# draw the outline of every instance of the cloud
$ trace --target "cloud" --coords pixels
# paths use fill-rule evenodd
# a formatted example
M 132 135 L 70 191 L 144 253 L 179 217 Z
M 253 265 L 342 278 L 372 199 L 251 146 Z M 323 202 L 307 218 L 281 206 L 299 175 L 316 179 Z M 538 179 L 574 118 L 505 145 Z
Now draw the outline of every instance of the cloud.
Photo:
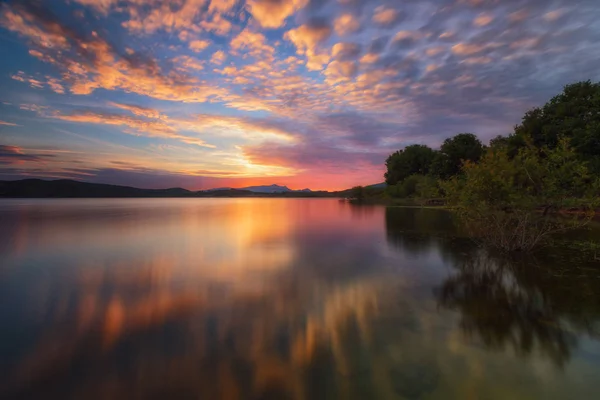
M 20 164 L 28 162 L 39 163 L 44 162 L 55 157 L 55 154 L 39 153 L 33 153 L 25 151 L 23 148 L 15 146 L 4 145 L 0 145 L 0 165 L 5 165 Z
M 127 104 L 122 104 L 113 102 L 109 102 L 109 105 L 113 107 L 128 111 L 137 116 L 140 116 L 152 119 L 162 119 L 166 117 L 157 110 L 152 108 L 135 105 Z
M 471 55 L 479 53 L 486 49 L 486 45 L 480 44 L 459 43 L 451 47 L 453 53 L 460 55 Z
M 120 1 L 118 0 L 74 0 L 75 2 L 80 4 L 94 9 L 104 15 L 107 15 L 111 9 Z
M 138 0 L 134 1 L 129 0 L 127 9 L 131 18 L 122 24 L 125 28 L 134 33 L 145 34 L 152 34 L 160 30 L 168 32 L 175 32 L 185 29 L 189 29 L 199 33 L 197 22 L 198 18 L 202 17 L 202 10 L 206 3 L 206 0 L 183 0 L 176 3 L 166 2 L 150 2 L 152 7 L 147 7 L 147 2 Z
M 543 16 L 544 21 L 553 22 L 557 20 L 565 14 L 567 12 L 563 9 L 558 9 L 545 13 Z
M 275 49 L 271 46 L 267 44 L 267 39 L 262 33 L 254 32 L 247 28 L 246 28 L 231 40 L 230 47 L 232 50 L 232 54 L 236 55 L 243 52 L 257 58 L 266 59 L 272 59 L 274 56 Z
M 64 114 L 57 112 L 48 115 L 53 118 L 64 121 L 79 123 L 107 125 L 117 126 L 126 128 L 122 132 L 134 135 L 174 140 L 189 144 L 205 147 L 213 148 L 214 146 L 207 143 L 201 139 L 194 137 L 186 136 L 178 133 L 177 124 L 170 121 L 166 118 L 160 119 L 155 118 L 161 115 L 143 107 L 112 103 L 118 108 L 132 112 L 134 115 L 147 117 L 143 119 L 126 115 L 106 112 L 88 111 L 81 111 Z
M 51 81 L 50 86 L 56 90 L 61 84 L 73 94 L 87 95 L 98 89 L 121 90 L 164 100 L 188 102 L 203 102 L 214 96 L 220 96 L 226 93 L 224 89 L 210 84 L 195 77 L 187 76 L 176 71 L 164 72 L 157 60 L 150 56 L 137 52 L 121 54 L 110 44 L 94 32 L 90 37 L 82 37 L 63 25 L 51 14 L 44 14 L 41 9 L 24 7 L 20 5 L 13 10 L 4 7 L 4 18 L 2 22 L 7 28 L 33 40 L 35 45 L 48 57 L 48 61 L 58 67 L 62 72 L 62 82 Z M 29 78 L 29 85 L 42 86 L 43 82 Z M 26 80 L 22 75 L 16 75 L 16 79 Z M 17 16 L 8 18 L 7 23 L 6 15 Z M 34 24 L 37 29 L 30 29 Z
M 285 20 L 306 5 L 308 1 L 306 0 L 248 0 L 247 3 L 248 10 L 255 20 L 264 28 L 278 28 L 284 25 Z
M 40 89 L 47 88 L 58 94 L 65 94 L 65 89 L 59 79 L 48 76 L 43 77 L 39 78 L 35 78 L 31 76 L 26 75 L 23 71 L 18 71 L 18 73 L 11 76 L 12 79 L 21 82 L 29 84 L 29 86 L 36 89 Z
M 474 25 L 478 27 L 483 27 L 488 25 L 494 20 L 494 16 L 488 13 L 481 13 L 476 17 L 474 21 Z
M 414 45 L 421 37 L 421 34 L 417 31 L 401 30 L 395 34 L 391 41 L 393 46 L 398 47 L 407 48 Z
M 14 123 L 6 122 L 7 121 L 0 120 L 0 125 L 7 126 L 21 126 Z
M 334 26 L 335 32 L 340 36 L 344 36 L 358 31 L 360 28 L 360 22 L 352 14 L 349 13 L 340 15 L 335 21 Z
M 239 0 L 211 0 L 210 3 L 208 10 L 209 12 L 222 13 L 226 12 L 232 9 L 238 1 Z
M 357 59 L 361 52 L 361 46 L 356 43 L 336 43 L 332 48 L 332 57 L 336 59 L 344 60 L 348 60 Z
M 314 18 L 306 24 L 287 32 L 284 36 L 287 40 L 291 41 L 295 46 L 299 55 L 306 55 L 308 60 L 307 64 L 307 68 L 311 70 L 320 70 L 329 60 L 328 54 L 319 51 L 318 46 L 323 43 L 331 36 L 332 28 L 326 20 L 318 18 Z
M 350 61 L 339 61 L 335 60 L 329 64 L 327 68 L 324 73 L 327 77 L 327 82 L 332 85 L 334 85 L 340 82 L 349 80 L 355 76 L 357 72 L 357 63 Z
M 596 0 L 582 0 L 575 5 L 567 0 L 501 1 L 443 0 L 404 1 L 340 0 L 275 1 L 195 0 L 162 1 L 158 0 L 76 1 L 59 0 L 36 2 L 4 2 L 0 7 L 0 23 L 15 46 L 15 60 L 0 67 L 8 88 L 21 91 L 18 99 L 7 98 L 19 108 L 56 121 L 77 122 L 83 129 L 92 125 L 105 127 L 102 131 L 144 136 L 144 146 L 178 146 L 177 152 L 169 153 L 170 170 L 237 171 L 245 174 L 293 174 L 300 179 L 308 179 L 307 171 L 314 172 L 310 155 L 302 156 L 301 152 L 319 152 L 321 147 L 333 153 L 321 173 L 329 176 L 337 161 L 345 166 L 344 157 L 358 159 L 379 181 L 381 164 L 370 164 L 377 157 L 414 142 L 438 145 L 444 138 L 461 131 L 473 131 L 485 137 L 510 131 L 526 109 L 543 103 L 569 82 L 586 79 L 600 80 L 595 62 L 600 56 L 600 29 L 595 21 L 600 5 Z M 287 151 L 296 162 L 282 168 L 250 163 L 244 152 L 255 160 L 282 159 Z M 19 146 L 36 139 L 37 118 L 23 122 L 33 135 Z M 209 166 L 197 167 L 212 153 L 228 154 Z M 183 162 L 179 156 L 189 148 L 198 153 Z M 363 172 L 352 170 L 353 180 L 363 176 Z M 117 143 L 125 136 L 110 135 Z M 199 139 L 201 146 L 188 142 Z M 202 147 L 205 142 L 217 148 Z M 4 96 L 18 96 L 10 91 Z
M 211 42 L 207 40 L 194 40 L 189 43 L 189 49 L 195 52 L 198 53 L 210 46 Z
M 385 6 L 378 6 L 375 10 L 372 19 L 375 24 L 384 27 L 388 28 L 393 26 L 400 22 L 402 15 L 400 11 L 393 8 L 388 8 Z
M 214 52 L 211 58 L 211 63 L 219 65 L 223 63 L 227 57 L 226 53 L 223 51 L 221 50 Z

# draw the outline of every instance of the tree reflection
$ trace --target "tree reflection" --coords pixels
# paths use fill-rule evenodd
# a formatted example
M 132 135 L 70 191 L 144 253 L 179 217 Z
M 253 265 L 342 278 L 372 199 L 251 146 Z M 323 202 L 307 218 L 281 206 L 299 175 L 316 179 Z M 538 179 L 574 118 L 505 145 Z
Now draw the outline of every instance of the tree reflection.
M 478 338 L 490 349 L 503 350 L 510 346 L 518 355 L 527 356 L 539 351 L 561 368 L 565 365 L 577 344 L 576 336 L 583 334 L 598 335 L 594 328 L 600 316 L 598 306 L 600 298 L 600 288 L 598 284 L 590 285 L 590 279 L 581 279 L 581 269 L 558 275 L 556 266 L 544 263 L 544 268 L 539 267 L 539 260 L 528 259 L 512 260 L 501 257 L 495 257 L 482 250 L 470 252 L 469 257 L 461 257 L 456 265 L 459 272 L 448 278 L 436 292 L 439 304 L 443 307 L 460 311 L 460 327 L 469 338 Z
M 387 207 L 385 214 L 385 218 L 387 238 L 389 243 L 400 250 L 413 255 L 418 255 L 428 251 L 438 244 L 440 237 L 456 236 L 456 230 L 453 219 L 452 214 L 444 210 L 423 209 L 399 207 Z

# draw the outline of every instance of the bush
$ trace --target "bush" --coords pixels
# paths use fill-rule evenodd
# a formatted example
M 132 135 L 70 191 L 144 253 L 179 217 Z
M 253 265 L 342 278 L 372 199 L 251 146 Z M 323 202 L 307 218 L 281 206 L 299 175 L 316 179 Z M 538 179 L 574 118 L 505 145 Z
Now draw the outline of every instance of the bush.
M 598 178 L 591 175 L 585 162 L 580 161 L 566 139 L 561 139 L 559 145 L 553 149 L 545 148 L 540 150 L 530 145 L 522 149 L 511 159 L 506 148 L 501 146 L 489 150 L 478 164 L 467 162 L 463 165 L 462 174 L 442 184 L 449 204 L 455 207 L 476 238 L 489 245 L 508 251 L 528 251 L 544 243 L 547 238 L 554 233 L 582 226 L 587 223 L 593 214 L 593 208 L 598 204 Z M 580 204 L 579 210 L 584 212 L 569 218 L 554 218 L 553 213 L 573 204 Z
M 386 192 L 387 195 L 394 198 L 416 198 L 425 199 L 436 198 L 440 196 L 440 189 L 437 180 L 433 177 L 422 175 L 412 175 L 395 185 L 391 185 L 387 187 Z

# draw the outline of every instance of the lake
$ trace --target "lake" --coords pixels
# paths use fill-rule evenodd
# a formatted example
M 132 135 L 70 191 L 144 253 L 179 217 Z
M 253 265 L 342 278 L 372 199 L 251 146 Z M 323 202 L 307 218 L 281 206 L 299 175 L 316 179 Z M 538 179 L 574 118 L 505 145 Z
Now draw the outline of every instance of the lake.
M 442 210 L 356 206 L 330 199 L 65 199 L 57 200 L 0 200 L 0 398 L 121 399 L 533 399 L 592 399 L 600 392 L 600 263 L 578 259 L 578 253 L 547 249 L 534 258 L 512 260 L 482 251 L 459 232 L 451 213 Z M 593 237 L 597 231 L 578 234 Z

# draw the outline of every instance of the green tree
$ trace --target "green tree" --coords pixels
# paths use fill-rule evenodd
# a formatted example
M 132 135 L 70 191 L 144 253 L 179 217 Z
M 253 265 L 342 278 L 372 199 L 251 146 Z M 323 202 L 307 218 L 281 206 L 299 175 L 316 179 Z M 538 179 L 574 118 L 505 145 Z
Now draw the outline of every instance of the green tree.
M 364 187 L 362 186 L 356 186 L 351 189 L 350 194 L 350 195 L 353 200 L 360 201 L 364 201 L 366 197 L 366 191 Z
M 431 199 L 440 197 L 440 189 L 437 180 L 431 176 L 415 174 L 408 177 L 395 185 L 391 185 L 386 188 L 387 195 L 394 198 L 405 198 Z
M 450 138 L 446 139 L 432 162 L 431 169 L 431 174 L 442 179 L 448 179 L 456 175 L 460 172 L 462 164 L 466 161 L 477 162 L 481 157 L 484 151 L 484 147 L 480 140 L 473 134 L 469 133 L 462 133 Z
M 499 135 L 490 140 L 490 143 L 489 148 L 492 149 L 497 149 L 506 148 L 510 145 L 510 141 L 509 137 Z
M 598 178 L 591 174 L 586 164 L 580 160 L 567 139 L 560 139 L 555 148 L 546 147 L 539 149 L 532 145 L 521 149 L 515 157 L 510 157 L 507 148 L 489 149 L 479 163 L 468 161 L 463 165 L 462 174 L 442 184 L 449 203 L 454 206 L 476 235 L 487 243 L 505 250 L 530 250 L 541 243 L 551 234 L 586 223 L 589 218 L 559 219 L 550 217 L 551 212 L 573 205 L 575 201 L 579 208 L 592 210 L 596 203 L 599 192 Z
M 436 152 L 427 146 L 423 145 L 412 145 L 406 147 L 402 150 L 396 152 L 389 156 L 386 161 L 387 171 L 384 176 L 388 185 L 395 185 L 412 175 L 419 174 L 424 175 L 428 174 Z
M 527 112 L 523 118 L 521 124 L 517 125 L 513 135 L 509 138 L 512 148 L 523 148 L 529 142 L 539 149 L 544 147 L 555 148 L 559 143 L 560 138 L 569 138 L 571 145 L 580 158 L 588 162 L 591 170 L 600 174 L 600 83 L 593 83 L 589 80 L 565 86 L 563 92 L 554 97 L 541 108 L 535 108 Z

